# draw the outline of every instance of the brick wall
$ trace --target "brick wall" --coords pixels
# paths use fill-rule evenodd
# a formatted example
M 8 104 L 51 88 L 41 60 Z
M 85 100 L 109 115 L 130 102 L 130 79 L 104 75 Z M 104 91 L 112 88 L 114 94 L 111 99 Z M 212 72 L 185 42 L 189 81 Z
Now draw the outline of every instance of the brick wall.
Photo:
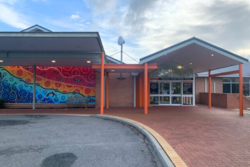
M 239 107 L 239 94 L 235 94 L 217 93 L 212 93 L 212 106 L 224 108 L 231 109 L 238 109 Z M 208 93 L 200 93 L 200 103 L 203 104 L 208 105 Z M 243 109 L 245 109 L 250 108 L 250 100 L 244 97 L 243 100 Z
M 112 107 L 133 107 L 133 87 L 134 89 L 133 82 L 134 82 L 133 77 L 130 73 L 123 73 L 122 76 L 127 79 L 121 80 L 116 79 L 119 77 L 120 77 L 120 73 L 110 73 L 109 76 L 109 106 Z M 96 108 L 99 108 L 100 106 L 100 73 L 97 72 L 96 75 Z
M 201 92 L 205 92 L 205 77 L 197 77 L 195 80 L 195 101 L 198 105 L 200 102 L 200 97 L 199 97 Z M 211 90 L 213 94 L 214 92 L 214 82 L 215 84 L 215 93 L 223 93 L 223 79 L 218 77 L 215 78 L 212 78 L 212 79 L 211 83 L 212 81 Z M 208 85 L 208 77 L 207 79 L 207 87 Z M 208 92 L 208 87 L 207 90 Z

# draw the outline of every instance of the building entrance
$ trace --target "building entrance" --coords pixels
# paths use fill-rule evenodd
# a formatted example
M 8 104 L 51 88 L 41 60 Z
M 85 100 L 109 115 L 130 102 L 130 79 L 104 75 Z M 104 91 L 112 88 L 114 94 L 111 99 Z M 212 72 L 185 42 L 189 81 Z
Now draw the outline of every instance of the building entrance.
M 177 81 L 179 80 L 173 81 L 167 81 L 155 80 L 151 80 L 150 85 L 150 105 L 193 105 L 193 82 L 192 80 L 188 81 Z

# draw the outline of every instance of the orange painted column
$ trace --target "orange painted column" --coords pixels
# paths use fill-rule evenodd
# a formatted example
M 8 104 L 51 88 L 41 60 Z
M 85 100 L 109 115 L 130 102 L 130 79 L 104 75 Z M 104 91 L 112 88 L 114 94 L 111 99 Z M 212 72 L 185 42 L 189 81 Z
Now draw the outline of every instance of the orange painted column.
M 210 69 L 208 73 L 209 73 L 208 77 L 209 75 L 209 79 L 208 90 L 208 107 L 211 108 L 211 72 Z
M 103 109 L 104 105 L 104 53 L 101 53 L 101 85 L 100 92 L 101 90 L 100 95 L 100 114 L 103 114 L 104 112 L 104 107 Z
M 242 116 L 243 116 L 243 76 L 242 63 L 239 63 L 239 115 Z
M 148 65 L 146 62 L 144 65 L 144 114 L 148 114 Z
M 106 107 L 108 110 L 109 106 L 109 73 L 106 73 Z
M 148 73 L 148 95 L 147 93 L 148 97 L 148 107 L 150 107 L 150 73 Z

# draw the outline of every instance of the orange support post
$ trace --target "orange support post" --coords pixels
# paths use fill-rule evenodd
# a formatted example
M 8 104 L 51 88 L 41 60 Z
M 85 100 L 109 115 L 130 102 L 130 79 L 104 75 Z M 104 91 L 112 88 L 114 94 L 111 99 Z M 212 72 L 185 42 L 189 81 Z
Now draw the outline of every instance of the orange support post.
M 243 74 L 242 67 L 242 63 L 239 63 L 239 115 L 242 116 L 243 116 Z
M 100 95 L 100 114 L 103 114 L 104 112 L 104 107 L 103 109 L 104 105 L 104 53 L 101 53 L 101 85 L 100 92 L 101 90 Z
M 209 75 L 209 80 L 208 89 L 209 93 L 208 91 L 208 107 L 211 108 L 211 72 L 210 69 L 208 73 L 209 73 L 208 77 Z
M 106 73 L 106 107 L 108 110 L 109 106 L 109 73 Z
M 150 107 L 150 73 L 148 73 L 148 95 L 147 93 L 148 97 L 148 107 Z
M 148 114 L 148 65 L 146 62 L 144 65 L 144 114 Z

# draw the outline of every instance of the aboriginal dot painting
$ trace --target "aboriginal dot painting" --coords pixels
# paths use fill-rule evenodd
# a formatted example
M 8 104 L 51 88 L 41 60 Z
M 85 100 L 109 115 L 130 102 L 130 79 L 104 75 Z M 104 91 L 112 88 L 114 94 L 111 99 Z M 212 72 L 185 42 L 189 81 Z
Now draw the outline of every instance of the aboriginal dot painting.
M 83 97 L 87 98 L 88 104 L 95 104 L 95 79 L 96 75 L 94 70 L 89 67 L 62 67 L 36 66 L 36 103 L 54 103 L 58 104 L 67 102 L 67 99 L 71 97 Z M 5 66 L 0 68 L 0 98 L 10 103 L 32 103 L 33 95 L 33 67 L 21 66 Z

